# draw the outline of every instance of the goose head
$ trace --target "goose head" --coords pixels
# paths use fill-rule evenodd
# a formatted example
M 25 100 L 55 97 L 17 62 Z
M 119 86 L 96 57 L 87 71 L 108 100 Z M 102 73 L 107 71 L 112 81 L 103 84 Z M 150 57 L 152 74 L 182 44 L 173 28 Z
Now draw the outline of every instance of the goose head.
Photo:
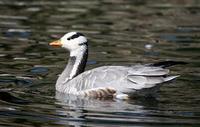
M 86 37 L 82 34 L 78 32 L 70 32 L 66 34 L 58 40 L 53 42 L 49 43 L 49 45 L 58 47 L 62 47 L 66 49 L 70 52 L 70 56 L 68 59 L 68 63 L 66 66 L 66 67 L 62 73 L 59 77 L 57 82 L 56 85 L 62 84 L 70 80 L 76 76 L 84 71 L 86 65 L 88 54 L 88 48 L 87 41 Z
M 50 43 L 49 45 L 58 47 L 62 47 L 66 49 L 71 52 L 72 52 L 84 46 L 87 47 L 87 40 L 85 36 L 81 33 L 77 32 L 70 32 L 66 34 L 58 40 Z

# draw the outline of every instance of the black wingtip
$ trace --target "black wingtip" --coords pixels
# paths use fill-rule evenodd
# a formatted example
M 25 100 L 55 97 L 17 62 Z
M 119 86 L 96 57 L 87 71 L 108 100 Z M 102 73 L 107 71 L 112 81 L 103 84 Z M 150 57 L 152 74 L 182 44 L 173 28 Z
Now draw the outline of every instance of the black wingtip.
M 183 65 L 188 64 L 188 63 L 181 61 L 161 61 L 163 62 L 159 62 L 151 64 L 150 65 L 150 66 L 159 67 L 165 68 L 168 67 L 179 64 Z

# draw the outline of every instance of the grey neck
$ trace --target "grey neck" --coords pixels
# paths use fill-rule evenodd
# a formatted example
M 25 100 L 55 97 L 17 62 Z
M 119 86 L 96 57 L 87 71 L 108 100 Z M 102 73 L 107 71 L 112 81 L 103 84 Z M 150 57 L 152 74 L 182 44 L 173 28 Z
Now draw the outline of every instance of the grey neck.
M 73 51 L 70 52 L 70 56 L 68 62 L 68 63 L 61 75 L 59 77 L 57 81 L 56 85 L 59 85 L 64 84 L 78 75 L 83 72 L 84 72 L 87 60 L 88 54 L 88 50 L 87 45 L 83 45 L 81 46 L 77 49 Z

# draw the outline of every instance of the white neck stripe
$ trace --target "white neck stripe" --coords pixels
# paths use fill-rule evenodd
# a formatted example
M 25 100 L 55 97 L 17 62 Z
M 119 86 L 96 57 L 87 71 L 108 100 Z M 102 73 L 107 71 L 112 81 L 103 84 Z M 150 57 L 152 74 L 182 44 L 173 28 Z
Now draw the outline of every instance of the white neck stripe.
M 74 51 L 70 52 L 70 57 L 75 57 L 75 62 L 71 71 L 70 76 L 69 78 L 72 79 L 76 74 L 78 70 L 79 65 L 80 65 L 83 58 L 84 52 L 85 54 L 86 47 L 82 47 L 84 48 L 79 48 Z

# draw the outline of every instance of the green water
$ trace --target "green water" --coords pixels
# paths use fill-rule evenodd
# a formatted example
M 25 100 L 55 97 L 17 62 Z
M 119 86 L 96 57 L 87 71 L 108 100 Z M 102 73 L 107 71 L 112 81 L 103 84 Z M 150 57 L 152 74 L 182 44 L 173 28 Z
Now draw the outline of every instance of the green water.
M 200 57 L 200 0 L 175 0 L 171 1 L 163 0 L 109 0 L 105 1 L 95 0 L 56 0 L 36 0 L 32 1 L 18 0 L 0 0 L 0 105 L 0 126 L 5 127 L 35 127 L 100 126 L 104 127 L 129 126 L 145 127 L 150 126 L 200 126 Z M 64 97 L 59 95 L 55 97 L 55 83 L 58 76 L 64 68 L 69 54 L 64 49 L 49 47 L 48 43 L 59 38 L 66 33 L 72 31 L 79 31 L 89 38 L 89 57 L 87 69 L 93 68 L 104 65 L 130 65 L 140 63 L 148 63 L 166 60 L 184 61 L 190 64 L 179 66 L 175 66 L 171 68 L 173 74 L 180 74 L 181 76 L 176 80 L 163 86 L 159 92 L 159 96 L 155 99 L 141 99 L 125 101 L 115 100 L 106 100 L 82 99 L 71 96 Z

